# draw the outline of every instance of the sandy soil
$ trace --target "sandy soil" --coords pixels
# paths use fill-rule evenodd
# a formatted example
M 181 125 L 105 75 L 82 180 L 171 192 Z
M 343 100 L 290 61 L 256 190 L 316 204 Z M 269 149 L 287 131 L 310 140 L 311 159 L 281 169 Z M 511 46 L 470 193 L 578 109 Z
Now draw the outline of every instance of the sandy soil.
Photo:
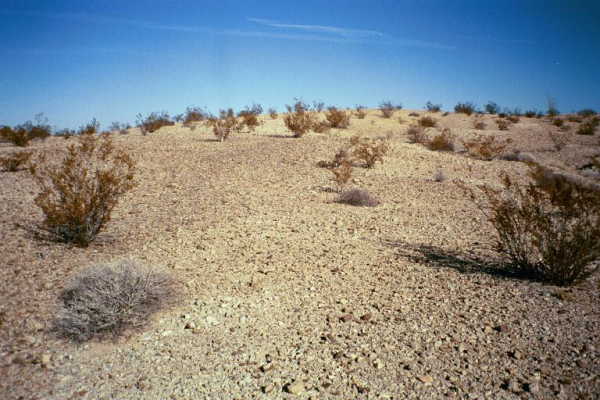
M 505 276 L 496 268 L 498 257 L 489 249 L 494 238 L 492 228 L 455 185 L 458 179 L 469 185 L 499 185 L 498 173 L 506 171 L 518 180 L 528 179 L 526 164 L 500 160 L 482 161 L 467 157 L 463 152 L 433 152 L 407 141 L 406 130 L 413 117 L 404 109 L 388 121 L 372 109 L 364 120 L 353 118 L 351 128 L 293 139 L 281 120 L 261 117 L 265 123 L 254 133 L 241 133 L 220 144 L 204 126 L 192 131 L 177 124 L 144 137 L 136 130 L 114 138 L 138 160 L 138 187 L 124 198 L 113 214 L 113 220 L 88 249 L 36 239 L 31 230 L 43 217 L 32 201 L 38 190 L 26 171 L 0 174 L 0 399 L 431 399 L 444 398 L 477 399 L 591 399 L 600 397 L 600 295 L 598 275 L 578 287 L 564 289 Z M 169 269 L 186 287 L 181 306 L 156 316 L 145 331 L 115 343 L 72 344 L 57 339 L 49 330 L 57 305 L 57 297 L 69 277 L 92 264 L 125 257 Z M 599 137 L 570 136 L 569 145 L 557 153 L 547 132 L 562 132 L 545 120 L 523 118 L 508 131 L 497 131 L 493 116 L 482 116 L 487 130 L 473 130 L 474 116 L 436 114 L 438 127 L 429 129 L 430 135 L 446 127 L 461 138 L 479 134 L 514 139 L 509 149 L 529 152 L 546 165 L 575 173 L 600 151 Z M 384 162 L 373 169 L 355 168 L 352 186 L 365 189 L 382 200 L 380 207 L 366 208 L 337 204 L 330 173 L 314 164 L 328 159 L 355 134 L 388 138 L 391 149 Z M 68 142 L 56 137 L 31 147 L 36 151 L 59 152 Z M 448 180 L 436 182 L 433 174 L 441 169 Z M 15 150 L 10 145 L 0 143 L 0 154 Z

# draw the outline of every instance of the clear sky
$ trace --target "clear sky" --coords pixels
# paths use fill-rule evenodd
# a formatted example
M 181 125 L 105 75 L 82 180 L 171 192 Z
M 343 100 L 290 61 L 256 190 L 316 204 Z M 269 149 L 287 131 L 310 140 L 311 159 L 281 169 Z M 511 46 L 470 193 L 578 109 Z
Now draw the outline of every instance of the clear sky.
M 560 111 L 567 112 L 584 108 L 600 109 L 600 1 L 554 0 L 533 1 L 523 0 L 277 0 L 205 0 L 0 0 L 0 124 L 14 125 L 32 119 L 35 114 L 43 111 L 53 126 L 75 128 L 96 117 L 105 128 L 111 121 L 134 122 L 136 114 L 163 110 L 173 114 L 183 112 L 187 106 L 206 106 L 211 112 L 226 107 L 241 108 L 254 102 L 281 110 L 296 97 L 344 107 L 359 104 L 374 107 L 384 100 L 403 104 L 405 108 L 423 108 L 428 99 L 450 110 L 458 101 L 472 101 L 481 106 L 491 99 L 502 106 L 546 109 L 548 96 L 555 98 Z

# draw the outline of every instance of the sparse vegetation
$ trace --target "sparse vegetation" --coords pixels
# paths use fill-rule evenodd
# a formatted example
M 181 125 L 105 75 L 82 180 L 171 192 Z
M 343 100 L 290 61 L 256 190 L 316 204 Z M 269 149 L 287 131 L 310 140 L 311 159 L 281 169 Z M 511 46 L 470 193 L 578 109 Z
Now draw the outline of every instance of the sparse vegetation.
M 469 102 L 464 102 L 466 103 L 459 103 L 454 107 L 454 111 L 457 113 L 462 113 L 468 115 L 470 115 L 476 112 L 476 107 L 473 103 Z
M 415 112 L 411 112 L 407 115 L 410 117 L 419 117 L 420 115 L 420 114 Z
M 465 147 L 471 156 L 479 159 L 488 161 L 494 159 L 503 153 L 507 146 L 512 143 L 512 139 L 508 138 L 503 141 L 496 140 L 495 136 L 490 136 L 476 135 L 472 140 L 463 140 L 462 143 Z
M 315 122 L 312 114 L 309 110 L 307 105 L 300 100 L 296 100 L 296 102 L 293 106 L 287 105 L 288 114 L 284 117 L 284 121 L 287 128 L 293 133 L 294 137 L 302 137 L 312 129 Z
M 357 105 L 356 107 L 355 105 L 355 114 L 358 119 L 364 119 L 366 116 L 365 107 L 361 105 Z
M 472 201 L 479 206 L 497 232 L 496 249 L 511 261 L 510 266 L 519 273 L 526 276 L 544 280 L 560 286 L 568 286 L 583 281 L 599 269 L 600 265 L 593 265 L 600 257 L 600 192 L 588 189 L 563 179 L 558 179 L 556 174 L 549 180 L 547 170 L 539 166 L 533 166 L 532 175 L 535 182 L 523 186 L 513 182 L 507 174 L 502 175 L 504 190 L 495 190 L 485 186 L 480 188 L 486 203 L 480 202 L 480 196 L 471 190 L 467 189 Z
M 570 136 L 568 135 L 556 133 L 550 130 L 549 129 L 548 134 L 553 143 L 554 147 L 556 151 L 560 151 L 567 145 L 570 140 Z
M 500 110 L 500 106 L 494 102 L 490 101 L 484 106 L 484 108 L 486 113 L 494 115 L 494 114 L 498 114 Z
M 125 260 L 114 263 L 95 265 L 82 271 L 70 281 L 60 295 L 61 305 L 54 323 L 54 328 L 58 335 L 80 343 L 95 338 L 117 337 L 132 329 L 138 330 L 147 324 L 152 314 L 176 303 L 178 295 L 177 284 L 171 276 L 164 272 L 157 271 L 130 260 Z
M 32 152 L 24 151 L 21 151 L 10 154 L 5 157 L 0 157 L 0 166 L 3 166 L 4 171 L 11 172 L 15 172 L 25 168 L 32 155 Z
M 556 99 L 548 97 L 547 102 L 548 106 L 547 111 L 547 115 L 552 118 L 557 117 L 555 116 L 559 115 L 559 111 L 557 107 Z
M 327 111 L 325 116 L 327 120 L 330 127 L 332 128 L 345 129 L 349 127 L 350 123 L 350 116 L 347 112 L 332 106 L 333 107 L 328 107 L 328 111 Z
M 199 107 L 188 107 L 184 115 L 182 120 L 183 126 L 188 127 L 194 127 L 196 123 L 204 121 L 207 117 L 207 113 L 203 109 Z
M 588 118 L 596 115 L 597 113 L 595 110 L 587 108 L 588 109 L 583 109 L 577 112 L 577 115 L 584 118 Z
M 534 110 L 527 110 L 526 112 L 525 110 L 524 116 L 528 118 L 532 118 L 536 117 L 536 116 L 538 112 Z
M 520 119 L 518 115 L 507 115 L 506 118 L 506 120 L 512 123 L 517 123 L 521 120 Z
M 272 119 L 276 119 L 278 118 L 278 114 L 276 109 L 274 108 L 269 108 L 268 111 L 269 115 Z
M 478 118 L 473 121 L 473 125 L 474 129 L 479 130 L 483 130 L 486 128 L 486 124 L 480 119 Z
M 207 119 L 207 122 L 210 127 L 212 127 L 213 133 L 217 138 L 221 142 L 225 141 L 229 136 L 233 132 L 240 132 L 244 125 L 242 121 L 238 120 L 233 109 L 230 108 L 226 110 L 220 110 L 219 117 L 211 116 Z
M 337 166 L 334 166 L 329 169 L 334 176 L 333 179 L 337 185 L 338 191 L 341 191 L 349 181 L 351 178 L 353 170 L 352 163 L 346 159 L 342 159 Z
M 114 122 L 109 126 L 109 131 L 114 132 L 118 132 L 123 135 L 127 134 L 129 130 L 131 127 L 131 125 L 127 123 Z
M 260 122 L 257 117 L 262 114 L 263 110 L 262 106 L 259 104 L 254 104 L 250 107 L 247 107 L 243 110 L 238 113 L 238 115 L 241 119 L 241 124 L 245 125 L 250 131 L 254 131 L 256 127 L 260 126 Z
M 136 123 L 137 127 L 139 127 L 142 134 L 145 135 L 148 133 L 152 133 L 156 131 L 165 126 L 171 126 L 175 124 L 171 119 L 168 113 L 163 111 L 164 112 L 153 112 L 145 118 L 141 113 L 136 116 Z
M 393 104 L 389 101 L 383 101 L 379 106 L 379 108 L 382 114 L 383 118 L 391 118 L 393 115 L 396 109 Z
M 45 216 L 42 228 L 48 232 L 56 239 L 86 247 L 105 226 L 110 221 L 111 213 L 121 197 L 135 186 L 134 180 L 135 164 L 132 158 L 124 151 L 115 147 L 110 136 L 81 135 L 78 142 L 68 146 L 66 155 L 59 164 L 50 163 L 43 153 L 29 166 L 29 170 L 41 189 L 35 200 L 35 204 L 40 207 Z
M 410 143 L 416 143 L 423 144 L 427 143 L 428 139 L 426 134 L 421 126 L 414 125 L 410 125 L 407 130 L 407 135 Z
M 318 113 L 322 112 L 323 111 L 325 107 L 325 103 L 321 101 L 313 101 L 312 106 L 312 110 Z
M 564 120 L 559 118 L 555 118 L 552 120 L 552 124 L 557 127 L 562 127 L 564 124 Z
M 383 140 L 374 140 L 358 136 L 354 136 L 351 140 L 350 143 L 352 151 L 352 155 L 358 160 L 363 161 L 366 168 L 373 168 L 377 161 L 383 163 L 384 157 L 389 150 L 389 145 Z
M 425 128 L 430 127 L 435 127 L 437 123 L 437 120 L 433 118 L 428 116 L 424 116 L 419 119 L 419 124 L 420 126 Z
M 25 147 L 29 145 L 30 141 L 37 139 L 43 140 L 51 136 L 51 128 L 48 124 L 48 120 L 40 113 L 35 116 L 35 123 L 28 121 L 20 125 L 14 126 L 16 127 L 4 126 L 0 127 L 0 139 L 9 142 L 18 147 Z
M 379 200 L 373 196 L 367 191 L 362 189 L 352 189 L 341 193 L 336 202 L 355 206 L 374 207 L 380 204 Z
M 450 129 L 446 128 L 439 134 L 435 136 L 425 144 L 430 150 L 435 151 L 454 151 L 455 145 L 454 146 L 455 136 L 451 133 Z
M 429 100 L 426 104 L 426 107 L 427 111 L 431 112 L 436 113 L 441 111 L 441 104 L 434 104 L 430 101 Z
M 508 130 L 510 125 L 509 121 L 502 119 L 496 119 L 496 123 L 498 127 L 498 129 L 503 131 Z
M 600 118 L 596 117 L 587 120 L 581 124 L 580 125 L 577 130 L 576 133 L 580 135 L 594 135 L 596 127 L 600 124 Z

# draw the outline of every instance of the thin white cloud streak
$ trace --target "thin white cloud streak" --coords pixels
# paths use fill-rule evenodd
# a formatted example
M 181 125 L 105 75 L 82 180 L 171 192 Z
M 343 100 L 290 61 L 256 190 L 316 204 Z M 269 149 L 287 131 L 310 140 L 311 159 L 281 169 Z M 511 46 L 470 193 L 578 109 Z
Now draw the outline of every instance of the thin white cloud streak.
M 248 21 L 271 27 L 305 31 L 317 33 L 322 33 L 335 34 L 346 37 L 381 37 L 385 35 L 379 31 L 369 30 L 351 29 L 338 27 L 317 25 L 287 24 L 266 19 L 256 18 L 247 18 Z
M 248 17 L 246 20 L 270 27 L 295 31 L 299 30 L 303 31 L 316 33 L 329 34 L 329 36 L 317 35 L 307 35 L 276 33 L 264 34 L 263 37 L 269 37 L 286 39 L 294 39 L 315 40 L 336 42 L 359 43 L 377 43 L 385 45 L 395 45 L 405 47 L 409 47 L 428 48 L 442 50 L 454 50 L 456 47 L 428 41 L 395 38 L 382 32 L 371 30 L 352 29 L 339 27 L 315 25 L 288 24 L 260 18 Z

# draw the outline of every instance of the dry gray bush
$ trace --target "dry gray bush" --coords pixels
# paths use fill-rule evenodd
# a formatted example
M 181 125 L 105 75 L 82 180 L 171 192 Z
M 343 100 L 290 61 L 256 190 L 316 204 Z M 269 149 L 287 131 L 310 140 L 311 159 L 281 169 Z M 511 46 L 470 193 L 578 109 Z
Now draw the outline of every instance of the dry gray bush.
M 166 273 L 153 270 L 132 260 L 122 260 L 114 263 L 95 265 L 83 271 L 74 277 L 60 295 L 61 304 L 54 326 L 59 335 L 81 343 L 95 337 L 118 336 L 122 334 L 128 329 L 138 329 L 144 326 L 152 314 L 175 303 L 177 291 L 175 281 Z
M 342 192 L 338 198 L 337 202 L 351 205 L 355 206 L 359 206 L 374 207 L 380 204 L 380 201 L 368 192 L 366 190 L 358 189 L 352 189 L 347 191 Z

